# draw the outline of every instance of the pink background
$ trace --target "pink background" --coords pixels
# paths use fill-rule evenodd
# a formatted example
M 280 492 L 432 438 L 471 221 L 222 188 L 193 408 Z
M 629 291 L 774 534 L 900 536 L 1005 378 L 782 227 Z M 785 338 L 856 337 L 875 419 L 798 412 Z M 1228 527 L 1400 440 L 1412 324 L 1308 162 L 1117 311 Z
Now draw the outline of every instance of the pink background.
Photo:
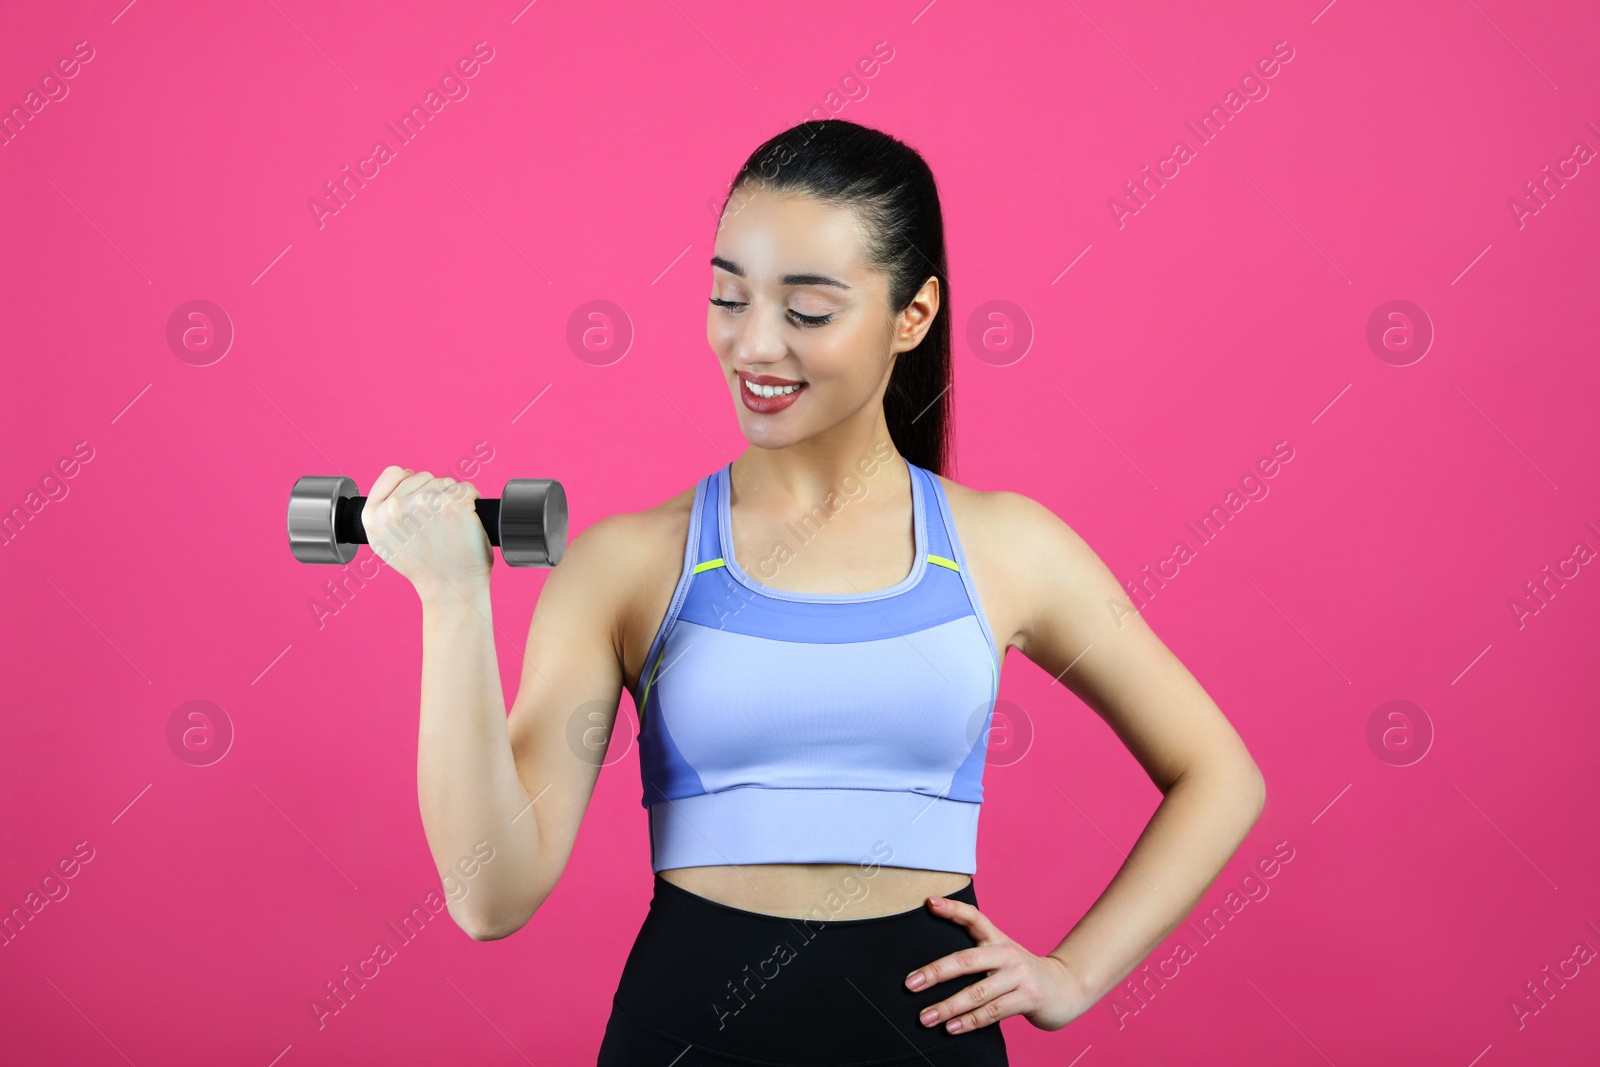
M 1196 913 L 1257 893 L 1210 942 L 1183 925 L 1151 955 L 1152 969 L 1185 939 L 1194 955 L 1155 995 L 1113 994 L 1061 1032 L 1004 1021 L 1015 1064 L 1553 1064 L 1594 1056 L 1600 966 L 1564 961 L 1600 948 L 1595 778 L 1600 567 L 1561 562 L 1600 547 L 1594 328 L 1600 165 L 1588 163 L 1521 226 L 1508 201 L 1583 143 L 1600 150 L 1600 16 L 1591 5 L 1464 2 L 1179 5 L 903 3 L 474 5 L 174 4 L 112 0 L 0 11 L 0 104 L 10 110 L 85 39 L 95 54 L 0 152 L 5 406 L 0 427 L 0 508 L 40 505 L 0 548 L 6 614 L 0 728 L 0 907 L 17 908 L 79 841 L 94 855 L 0 952 L 0 1062 L 103 1064 L 592 1063 L 651 884 L 635 748 L 606 768 L 560 887 L 528 926 L 506 941 L 476 944 L 442 915 L 320 1030 L 308 1002 L 439 885 L 422 833 L 414 784 L 421 611 L 406 581 L 384 570 L 319 626 L 310 604 L 339 571 L 296 564 L 284 544 L 284 501 L 296 476 L 343 471 L 365 488 L 389 462 L 443 473 L 488 442 L 475 483 L 491 496 L 512 476 L 557 476 L 569 491 L 573 530 L 677 493 L 745 447 L 703 335 L 712 212 L 742 158 L 814 107 L 893 132 L 926 154 L 943 190 L 957 331 L 958 481 L 1034 496 L 1083 535 L 1122 580 L 1153 566 L 1281 440 L 1294 458 L 1147 603 L 1146 618 L 1229 715 L 1267 775 L 1266 811 Z M 1014 728 L 1034 731 L 1024 759 L 989 767 L 977 882 L 986 913 L 1036 953 L 1053 948 L 1115 872 L 1160 796 L 1102 722 L 1040 669 L 1012 654 L 1001 681 Z M 320 229 L 307 205 L 480 40 L 495 50 L 458 99 Z M 507 702 L 544 571 L 496 568 L 494 597 Z M 178 359 L 165 336 L 174 309 L 198 298 L 221 306 L 237 334 L 225 357 L 204 367 Z M 1422 360 L 1396 367 L 1367 346 L 1368 317 L 1392 298 L 1420 305 L 1437 335 Z M 220 705 L 236 733 L 225 759 L 193 767 L 168 747 L 167 720 L 190 699 Z M 1397 698 L 1419 706 L 1434 738 L 1422 760 L 1398 767 L 1367 740 L 1374 711 Z M 1282 40 L 1295 55 L 1207 146 L 1186 129 Z M 580 359 L 566 339 L 573 311 L 597 298 L 620 306 L 634 335 L 627 350 Z M 1120 229 L 1107 202 L 1182 137 L 1197 156 Z M 1010 301 L 1033 340 L 1022 359 L 967 344 L 971 317 L 988 300 Z M 1520 624 L 1511 604 L 1548 566 L 1578 573 Z M 859 84 L 845 78 L 883 40 L 894 56 Z M 68 480 L 47 477 L 80 441 L 94 453 Z M 1246 879 L 1276 849 L 1293 857 L 1268 880 Z

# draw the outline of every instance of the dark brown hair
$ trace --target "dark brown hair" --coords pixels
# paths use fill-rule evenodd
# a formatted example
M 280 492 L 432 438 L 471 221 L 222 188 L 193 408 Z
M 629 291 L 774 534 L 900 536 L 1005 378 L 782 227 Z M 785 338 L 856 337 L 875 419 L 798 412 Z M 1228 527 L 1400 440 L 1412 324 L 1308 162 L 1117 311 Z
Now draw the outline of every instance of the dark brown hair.
M 778 193 L 794 192 L 853 207 L 867 235 L 867 252 L 874 267 L 888 273 L 890 315 L 902 312 L 930 276 L 938 277 L 940 308 L 918 347 L 898 354 L 883 400 L 885 418 L 895 447 L 913 464 L 951 478 L 954 469 L 951 308 L 941 207 L 933 174 L 923 158 L 912 148 L 888 134 L 846 120 L 830 119 L 803 122 L 769 139 L 750 155 L 731 182 L 718 222 L 727 215 L 728 205 L 745 185 Z

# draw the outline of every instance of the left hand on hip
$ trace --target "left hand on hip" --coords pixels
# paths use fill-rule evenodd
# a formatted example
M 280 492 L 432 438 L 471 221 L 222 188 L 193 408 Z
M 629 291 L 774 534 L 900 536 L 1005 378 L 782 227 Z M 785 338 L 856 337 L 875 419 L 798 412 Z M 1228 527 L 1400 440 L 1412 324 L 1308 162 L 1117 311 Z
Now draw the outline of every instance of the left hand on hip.
M 924 1010 L 919 1019 L 925 1027 L 944 1022 L 948 1032 L 960 1033 L 991 1025 L 1010 1015 L 1022 1015 L 1037 1027 L 1049 1031 L 1060 1030 L 1091 1006 L 1078 976 L 1059 957 L 1034 955 L 1000 931 L 977 907 L 958 900 L 934 896 L 929 905 L 935 914 L 964 926 L 976 944 L 943 957 L 909 974 L 905 984 L 912 989 L 927 988 L 963 974 L 987 974 L 983 978 Z

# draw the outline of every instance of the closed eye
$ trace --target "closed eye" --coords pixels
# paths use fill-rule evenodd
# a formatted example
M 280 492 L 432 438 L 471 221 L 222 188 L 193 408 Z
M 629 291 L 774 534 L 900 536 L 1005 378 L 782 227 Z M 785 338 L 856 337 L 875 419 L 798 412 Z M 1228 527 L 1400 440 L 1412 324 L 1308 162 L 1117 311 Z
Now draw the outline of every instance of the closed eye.
M 833 314 L 821 316 L 812 316 L 790 309 L 787 313 L 796 320 L 798 325 L 808 328 L 812 328 L 825 325 L 832 320 Z M 722 300 L 714 297 L 709 299 L 712 305 L 728 309 L 743 308 L 745 304 L 738 302 Z

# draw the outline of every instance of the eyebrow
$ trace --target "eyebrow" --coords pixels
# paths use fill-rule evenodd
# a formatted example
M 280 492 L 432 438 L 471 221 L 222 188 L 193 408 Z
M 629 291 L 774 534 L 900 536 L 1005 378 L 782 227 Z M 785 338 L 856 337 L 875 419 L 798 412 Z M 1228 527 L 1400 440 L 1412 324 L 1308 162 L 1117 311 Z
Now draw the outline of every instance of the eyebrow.
M 827 285 L 848 290 L 854 288 L 844 282 L 825 275 L 815 274 L 785 274 L 780 280 L 780 285 L 791 286 Z M 736 263 L 718 256 L 713 256 L 710 261 L 711 265 L 743 278 L 745 274 L 743 268 Z

